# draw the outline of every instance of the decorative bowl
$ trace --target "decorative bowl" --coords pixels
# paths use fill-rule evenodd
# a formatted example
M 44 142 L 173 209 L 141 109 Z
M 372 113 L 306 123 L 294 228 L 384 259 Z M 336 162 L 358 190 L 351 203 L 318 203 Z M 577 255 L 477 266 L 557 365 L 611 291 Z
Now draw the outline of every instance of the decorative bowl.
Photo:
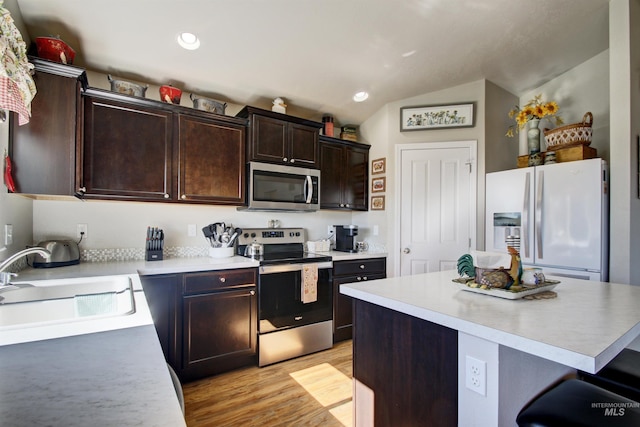
M 128 95 L 136 96 L 140 97 L 144 97 L 147 89 L 148 85 L 144 86 L 123 80 L 113 79 L 110 74 L 107 76 L 110 83 L 112 91 Z
M 178 88 L 168 85 L 164 85 L 159 88 L 160 98 L 163 102 L 165 102 L 179 105 L 181 100 L 182 91 Z
M 193 102 L 194 108 L 200 110 L 220 114 L 225 114 L 225 109 L 227 104 L 216 101 L 212 99 L 201 97 L 191 94 L 190 97 Z
M 60 63 L 67 64 L 72 64 L 75 57 L 75 51 L 68 45 L 58 37 L 36 37 L 35 41 L 38 57 Z

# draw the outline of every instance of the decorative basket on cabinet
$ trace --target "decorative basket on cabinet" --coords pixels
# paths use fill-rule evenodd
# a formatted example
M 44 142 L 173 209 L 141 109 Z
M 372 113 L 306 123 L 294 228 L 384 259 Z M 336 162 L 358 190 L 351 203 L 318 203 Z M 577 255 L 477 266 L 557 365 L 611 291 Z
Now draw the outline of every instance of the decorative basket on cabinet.
M 587 112 L 583 117 L 583 121 L 580 123 L 571 124 L 553 129 L 545 129 L 544 132 L 547 148 L 549 150 L 555 150 L 577 145 L 582 145 L 589 146 L 592 140 L 592 134 L 593 116 L 591 112 Z

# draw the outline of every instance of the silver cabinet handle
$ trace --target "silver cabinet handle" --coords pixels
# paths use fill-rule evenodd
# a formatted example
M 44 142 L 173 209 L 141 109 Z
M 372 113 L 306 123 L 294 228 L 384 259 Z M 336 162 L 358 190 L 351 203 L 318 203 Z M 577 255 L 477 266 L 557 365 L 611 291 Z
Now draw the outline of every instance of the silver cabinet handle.
M 358 276 L 357 279 L 359 281 L 363 280 L 362 279 L 362 277 Z
M 225 277 L 221 277 L 219 280 L 220 280 L 220 282 L 224 283 L 226 282 L 226 278 Z
M 403 251 L 403 253 L 408 254 L 411 252 L 409 248 L 404 248 Z
M 166 199 L 170 198 L 169 194 L 166 194 L 165 192 L 164 197 Z
M 295 163 L 295 159 L 291 159 L 290 162 L 291 163 Z
M 363 270 L 365 269 L 365 265 L 364 264 L 360 264 L 362 265 L 359 265 L 359 268 Z
M 251 290 L 250 293 L 251 296 L 255 295 L 257 293 L 253 290 Z
M 350 204 L 348 204 L 344 205 L 348 208 L 350 207 Z
M 363 279 L 364 281 L 368 280 L 367 276 L 364 276 Z
M 283 161 L 286 162 L 288 161 L 288 158 L 284 157 L 286 158 L 283 158 Z
M 187 196 L 183 194 L 181 197 L 182 201 L 183 200 L 187 199 Z

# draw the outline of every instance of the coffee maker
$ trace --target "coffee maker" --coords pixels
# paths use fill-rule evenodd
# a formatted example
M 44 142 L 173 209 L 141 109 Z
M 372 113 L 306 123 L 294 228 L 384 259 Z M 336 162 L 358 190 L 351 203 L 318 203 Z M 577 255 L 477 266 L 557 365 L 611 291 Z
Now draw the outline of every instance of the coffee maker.
M 354 225 L 334 225 L 335 229 L 335 251 L 348 252 L 352 253 L 357 252 L 356 243 L 356 237 L 358 234 L 358 226 Z

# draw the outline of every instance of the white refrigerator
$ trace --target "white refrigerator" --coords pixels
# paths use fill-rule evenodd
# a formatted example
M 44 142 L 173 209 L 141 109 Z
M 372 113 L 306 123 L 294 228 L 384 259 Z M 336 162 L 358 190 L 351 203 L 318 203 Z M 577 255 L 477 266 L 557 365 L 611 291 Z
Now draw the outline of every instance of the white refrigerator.
M 603 281 L 608 281 L 608 209 L 608 171 L 606 162 L 601 159 L 584 160 L 510 170 L 486 174 L 486 215 L 485 242 L 487 251 L 507 252 L 507 241 L 513 246 L 518 245 L 524 267 L 531 266 L 541 267 L 545 275 L 570 277 Z

